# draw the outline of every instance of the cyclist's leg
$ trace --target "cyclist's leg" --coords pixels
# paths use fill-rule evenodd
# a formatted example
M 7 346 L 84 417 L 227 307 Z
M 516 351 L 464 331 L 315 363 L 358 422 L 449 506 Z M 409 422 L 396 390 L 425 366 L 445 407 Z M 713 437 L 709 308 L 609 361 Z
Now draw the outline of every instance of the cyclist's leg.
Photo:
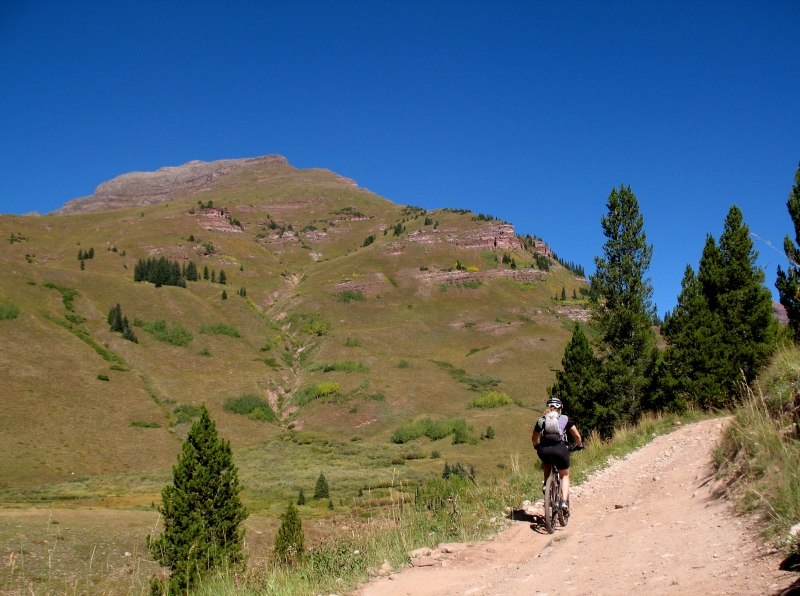
M 544 461 L 542 463 L 543 471 L 544 475 L 543 482 L 546 483 L 552 471 L 552 464 Z
M 559 470 L 559 474 L 561 482 L 562 499 L 568 502 L 569 500 L 570 480 L 569 469 L 564 470 Z

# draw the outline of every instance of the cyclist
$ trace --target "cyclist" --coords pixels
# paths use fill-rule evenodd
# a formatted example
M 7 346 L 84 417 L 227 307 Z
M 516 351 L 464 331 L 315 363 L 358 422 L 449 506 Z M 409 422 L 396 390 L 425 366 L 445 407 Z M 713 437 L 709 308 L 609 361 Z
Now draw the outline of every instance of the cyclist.
M 569 491 L 570 485 L 569 478 L 570 456 L 567 443 L 567 432 L 577 441 L 578 450 L 583 448 L 583 442 L 581 436 L 574 423 L 566 416 L 562 414 L 563 406 L 562 402 L 556 398 L 550 398 L 547 402 L 543 416 L 537 421 L 532 436 L 532 442 L 540 459 L 543 463 L 544 481 L 545 484 L 552 470 L 553 464 L 557 466 L 561 481 L 562 497 L 561 508 L 565 515 L 569 515 Z

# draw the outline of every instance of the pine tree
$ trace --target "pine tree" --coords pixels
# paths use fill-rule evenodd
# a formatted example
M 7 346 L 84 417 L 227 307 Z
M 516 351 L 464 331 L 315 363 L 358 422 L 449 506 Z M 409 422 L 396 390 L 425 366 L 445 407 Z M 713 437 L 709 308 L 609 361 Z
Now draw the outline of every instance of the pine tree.
M 329 498 L 328 503 L 328 509 L 330 510 L 334 510 L 334 506 L 331 498 Z
M 123 317 L 123 323 L 122 338 L 132 342 L 138 344 L 138 340 L 132 330 L 129 323 L 127 317 Z
M 111 308 L 107 317 L 107 322 L 109 326 L 110 331 L 115 332 L 122 331 L 122 321 L 121 308 L 119 302 L 113 307 Z
M 299 506 L 301 505 L 305 505 L 306 501 L 304 494 L 304 492 L 302 488 L 300 488 L 298 497 L 297 501 L 297 505 Z
M 561 300 L 564 301 L 566 300 L 566 291 L 564 286 L 562 286 L 561 296 Z
M 83 270 L 85 269 L 85 265 L 83 260 L 81 260 L 80 263 L 80 269 Z
M 576 323 L 571 340 L 566 346 L 562 360 L 562 370 L 556 372 L 556 381 L 548 390 L 549 397 L 560 399 L 564 405 L 564 411 L 588 433 L 594 429 L 607 434 L 613 429 L 614 414 L 608 412 L 597 399 L 600 388 L 600 361 L 595 355 L 589 342 L 578 323 Z M 611 429 L 607 428 L 610 423 Z
M 788 233 L 784 240 L 784 250 L 789 263 L 785 273 L 779 265 L 777 271 L 777 280 L 775 285 L 778 290 L 781 304 L 785 307 L 795 342 L 800 342 L 800 247 L 800 196 L 800 164 L 795 174 L 795 182 L 789 195 L 787 206 L 794 228 L 795 243 L 793 243 Z
M 444 469 L 443 468 L 442 478 L 446 480 L 449 480 L 452 474 L 451 469 L 448 463 L 449 462 L 445 462 Z
M 772 314 L 772 293 L 764 286 L 765 274 L 756 263 L 758 254 L 754 249 L 748 226 L 744 223 L 742 212 L 734 204 L 726 217 L 724 229 L 719 241 L 719 252 L 724 266 L 722 278 L 724 284 L 723 290 L 717 297 L 719 311 L 725 330 L 726 343 L 729 348 L 729 357 L 738 370 L 743 372 L 748 383 L 754 380 L 759 370 L 767 361 L 777 329 L 777 325 Z
M 642 215 L 639 210 L 638 200 L 629 187 L 621 185 L 619 190 L 613 189 L 607 202 L 608 213 L 600 221 L 607 240 L 603 248 L 604 256 L 595 258 L 596 272 L 591 278 L 591 287 L 599 293 L 601 300 L 593 307 L 592 320 L 599 333 L 597 344 L 601 358 L 603 387 L 597 395 L 595 409 L 603 421 L 601 434 L 608 435 L 615 424 L 637 417 L 649 380 L 645 373 L 651 369 L 655 339 L 651 326 L 653 308 L 650 301 L 653 292 L 650 279 L 645 277 L 651 261 L 652 246 L 647 244 Z
M 209 280 L 209 271 L 207 266 L 204 266 L 203 279 L 205 280 Z
M 322 472 L 321 472 L 316 482 L 314 495 L 314 499 L 323 499 L 330 498 L 329 489 L 328 483 L 324 476 Z
M 676 306 L 669 317 L 665 317 L 661 332 L 668 344 L 663 355 L 663 360 L 657 367 L 658 386 L 651 397 L 650 410 L 681 410 L 692 404 L 705 408 L 724 406 L 729 387 L 725 385 L 730 373 L 728 351 L 724 337 L 724 327 L 720 316 L 710 309 L 701 284 L 691 267 L 687 265 L 682 283 L 682 289 Z
M 78 257 L 77 257 L 79 261 L 82 261 L 84 259 L 84 255 L 82 249 L 79 249 Z
M 227 294 L 226 290 L 223 290 L 221 298 L 223 300 L 227 300 Z
M 224 285 L 226 284 L 226 276 L 225 271 L 221 269 L 219 276 L 218 283 Z
M 216 279 L 215 270 L 212 269 L 211 273 L 211 277 L 210 282 L 212 283 L 216 283 Z
M 297 510 L 292 503 L 289 503 L 286 511 L 282 517 L 282 522 L 275 540 L 273 555 L 277 561 L 286 564 L 294 563 L 300 559 L 304 553 L 304 534 L 302 530 L 302 524 Z
M 191 281 L 197 281 L 198 277 L 197 269 L 195 263 L 191 260 L 186 268 L 185 276 L 186 280 Z
M 218 438 L 216 428 L 205 406 L 201 406 L 200 419 L 194 423 L 183 446 L 177 463 L 173 468 L 173 484 L 162 489 L 162 503 L 158 508 L 164 520 L 164 530 L 157 539 L 147 538 L 147 545 L 152 556 L 162 566 L 170 569 L 170 577 L 167 590 L 170 594 L 187 592 L 204 573 L 223 565 L 239 565 L 243 560 L 242 545 L 244 534 L 241 524 L 248 514 L 239 498 L 240 486 L 229 443 Z M 154 580 L 153 591 L 163 591 L 164 586 Z
M 93 247 L 90 247 L 86 255 L 85 254 L 85 258 L 89 259 L 93 259 L 94 257 L 94 251 Z
M 577 300 L 577 294 L 575 289 L 573 287 L 573 291 L 572 298 L 573 300 Z

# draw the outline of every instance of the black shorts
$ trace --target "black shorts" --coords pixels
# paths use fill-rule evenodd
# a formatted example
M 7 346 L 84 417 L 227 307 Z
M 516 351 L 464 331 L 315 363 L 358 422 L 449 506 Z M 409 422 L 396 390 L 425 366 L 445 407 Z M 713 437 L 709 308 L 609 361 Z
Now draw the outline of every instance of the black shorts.
M 570 454 L 567 445 L 562 442 L 552 445 L 541 445 L 537 451 L 539 458 L 545 463 L 549 463 L 554 465 L 560 470 L 568 470 L 570 466 Z

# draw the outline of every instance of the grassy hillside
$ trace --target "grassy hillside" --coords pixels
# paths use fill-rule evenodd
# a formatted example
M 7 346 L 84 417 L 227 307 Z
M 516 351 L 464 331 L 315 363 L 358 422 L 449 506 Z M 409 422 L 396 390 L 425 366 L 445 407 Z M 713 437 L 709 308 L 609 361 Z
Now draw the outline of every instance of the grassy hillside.
M 267 510 L 303 485 L 308 492 L 320 470 L 326 471 L 337 503 L 400 477 L 412 478 L 441 468 L 444 460 L 474 462 L 479 474 L 496 474 L 512 453 L 527 451 L 534 407 L 542 405 L 575 318 L 583 315 L 581 300 L 552 300 L 564 287 L 569 297 L 586 283 L 553 261 L 548 271 L 529 243 L 528 248 L 496 222 L 446 208 L 427 212 L 394 204 L 326 170 L 299 170 L 285 164 L 269 164 L 227 176 L 194 195 L 157 205 L 84 214 L 39 217 L 0 216 L 0 314 L 0 378 L 6 398 L 0 402 L 0 502 L 13 503 L 62 500 L 148 507 L 166 476 L 198 405 L 205 403 L 236 454 L 251 504 Z M 201 279 L 182 288 L 133 282 L 134 268 L 139 259 L 163 257 L 226 275 L 226 286 Z M 433 441 L 424 437 L 402 445 L 389 442 L 398 425 L 421 418 L 465 420 L 475 441 L 454 445 L 452 435 Z M 139 342 L 134 343 L 109 330 L 107 312 L 118 302 Z M 518 403 L 490 409 L 470 408 L 470 403 L 488 389 L 504 392 Z M 228 401 L 249 394 L 268 404 L 248 416 L 225 407 Z M 184 340 L 170 343 L 158 320 L 169 329 L 182 331 Z M 209 203 L 226 210 L 227 217 L 200 207 Z M 478 439 L 489 425 L 495 429 L 495 439 Z M 79 262 L 78 253 L 92 248 L 95 256 Z M 500 248 L 479 244 L 491 238 L 500 238 Z

